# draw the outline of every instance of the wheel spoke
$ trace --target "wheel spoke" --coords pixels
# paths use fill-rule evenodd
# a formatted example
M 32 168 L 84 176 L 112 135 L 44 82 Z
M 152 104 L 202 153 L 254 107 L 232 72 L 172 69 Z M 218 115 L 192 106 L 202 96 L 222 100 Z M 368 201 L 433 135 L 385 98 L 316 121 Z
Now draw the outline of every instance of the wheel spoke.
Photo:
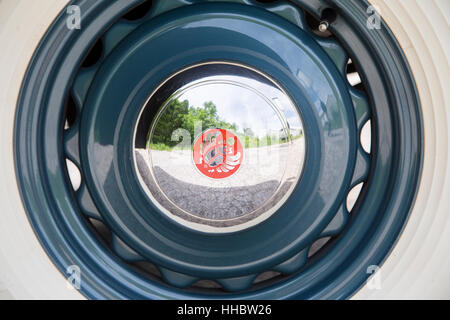
M 239 291 L 244 290 L 250 287 L 256 277 L 256 275 L 247 275 L 247 276 L 232 278 L 221 279 L 217 280 L 222 286 L 225 290 L 230 291 Z
M 112 246 L 117 255 L 119 256 L 126 261 L 131 262 L 138 261 L 142 261 L 145 259 L 137 253 L 121 240 L 117 235 L 113 234 L 111 237 L 112 242 Z
M 80 208 L 84 214 L 90 217 L 98 220 L 102 220 L 102 218 L 91 197 L 87 189 L 86 184 L 82 183 L 77 193 L 77 196 Z
M 72 94 L 74 98 L 76 104 L 79 112 L 81 110 L 83 105 L 86 98 L 87 93 L 94 77 L 97 70 L 97 66 L 93 66 L 88 68 L 83 69 L 78 73 L 76 78 L 74 81 L 72 89 Z
M 158 0 L 154 2 L 151 13 L 149 18 L 152 18 L 161 14 L 168 11 L 193 3 L 195 1 L 183 0 Z
M 273 270 L 281 273 L 288 274 L 292 273 L 298 270 L 306 263 L 308 252 L 308 248 L 303 249 L 303 250 L 284 262 L 274 267 Z
M 358 130 L 361 130 L 365 122 L 369 119 L 370 115 L 370 111 L 369 104 L 365 95 L 360 91 L 356 89 L 352 88 L 349 89 L 349 90 L 354 106 Z
M 364 181 L 367 177 L 369 172 L 370 166 L 370 160 L 368 155 L 362 148 L 362 146 L 358 146 L 355 166 L 354 173 L 352 179 L 351 188 L 355 186 L 357 184 Z
M 319 238 L 331 236 L 335 235 L 341 232 L 348 220 L 348 216 L 349 216 L 348 212 L 344 204 L 342 204 L 339 208 L 336 214 L 332 220 L 328 225 L 322 232 Z
M 109 29 L 104 36 L 104 49 L 105 55 L 108 55 L 120 41 L 126 37 L 130 33 L 140 25 L 132 22 L 124 21 L 120 21 Z
M 173 271 L 162 267 L 159 267 L 162 276 L 166 282 L 174 286 L 182 288 L 186 287 L 191 285 L 200 279 L 194 277 L 176 272 Z
M 255 0 L 251 2 L 257 5 L 262 6 L 267 10 L 272 12 L 282 17 L 303 29 L 304 30 L 308 30 L 308 29 L 303 11 L 291 3 L 286 1 L 276 1 L 278 2 L 262 5 L 261 3 L 257 3 Z
M 316 36 L 314 37 L 317 43 L 325 50 L 343 76 L 345 77 L 346 68 L 348 59 L 348 56 L 346 52 L 343 48 L 339 43 L 339 42 L 331 38 L 323 38 Z

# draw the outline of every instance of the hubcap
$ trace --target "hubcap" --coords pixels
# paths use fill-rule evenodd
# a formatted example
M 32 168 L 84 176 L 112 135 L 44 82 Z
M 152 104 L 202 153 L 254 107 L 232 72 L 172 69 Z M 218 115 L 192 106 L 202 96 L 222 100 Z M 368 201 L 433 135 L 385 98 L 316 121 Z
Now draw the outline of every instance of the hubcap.
M 221 233 L 242 230 L 269 218 L 291 194 L 299 179 L 305 156 L 305 141 L 302 124 L 296 107 L 287 94 L 269 78 L 248 68 L 241 66 L 223 63 L 211 63 L 189 68 L 170 78 L 151 96 L 140 118 L 135 145 L 136 164 L 143 184 L 148 194 L 165 214 L 184 225 L 200 231 Z M 147 138 L 145 148 L 142 142 Z M 153 119 L 151 125 L 147 119 Z M 157 105 L 163 100 L 162 106 Z

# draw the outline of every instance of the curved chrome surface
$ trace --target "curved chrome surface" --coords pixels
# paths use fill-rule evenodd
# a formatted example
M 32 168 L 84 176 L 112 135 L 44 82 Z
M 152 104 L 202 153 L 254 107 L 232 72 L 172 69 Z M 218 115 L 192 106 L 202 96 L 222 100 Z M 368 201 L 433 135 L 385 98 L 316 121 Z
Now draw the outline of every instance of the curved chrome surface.
M 200 231 L 218 233 L 238 231 L 252 226 L 270 217 L 287 199 L 297 184 L 300 177 L 305 156 L 305 139 L 301 118 L 294 103 L 284 91 L 270 78 L 245 66 L 225 63 L 210 63 L 189 68 L 178 73 L 163 83 L 150 97 L 140 117 L 135 140 L 135 158 L 139 179 L 153 202 L 169 217 L 186 226 Z

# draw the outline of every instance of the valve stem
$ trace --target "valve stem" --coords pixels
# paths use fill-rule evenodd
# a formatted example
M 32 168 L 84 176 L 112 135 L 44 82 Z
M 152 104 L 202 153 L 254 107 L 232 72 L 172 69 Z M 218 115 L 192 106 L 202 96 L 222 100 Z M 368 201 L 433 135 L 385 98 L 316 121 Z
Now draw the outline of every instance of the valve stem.
M 329 22 L 326 20 L 322 20 L 319 25 L 318 28 L 319 31 L 321 32 L 325 32 L 327 31 L 329 26 Z

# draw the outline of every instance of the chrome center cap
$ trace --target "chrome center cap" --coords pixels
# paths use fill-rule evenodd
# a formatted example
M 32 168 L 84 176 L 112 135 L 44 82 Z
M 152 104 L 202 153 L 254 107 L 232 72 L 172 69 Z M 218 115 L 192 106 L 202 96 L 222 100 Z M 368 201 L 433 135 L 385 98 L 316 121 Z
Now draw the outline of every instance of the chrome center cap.
M 208 63 L 183 70 L 165 81 L 150 97 L 142 112 L 136 132 L 135 147 L 135 158 L 138 175 L 142 185 L 151 199 L 165 215 L 185 226 L 199 231 L 217 233 L 239 231 L 257 224 L 270 217 L 287 199 L 297 184 L 300 177 L 305 156 L 305 140 L 301 118 L 294 103 L 281 87 L 267 76 L 246 66 L 226 63 Z

